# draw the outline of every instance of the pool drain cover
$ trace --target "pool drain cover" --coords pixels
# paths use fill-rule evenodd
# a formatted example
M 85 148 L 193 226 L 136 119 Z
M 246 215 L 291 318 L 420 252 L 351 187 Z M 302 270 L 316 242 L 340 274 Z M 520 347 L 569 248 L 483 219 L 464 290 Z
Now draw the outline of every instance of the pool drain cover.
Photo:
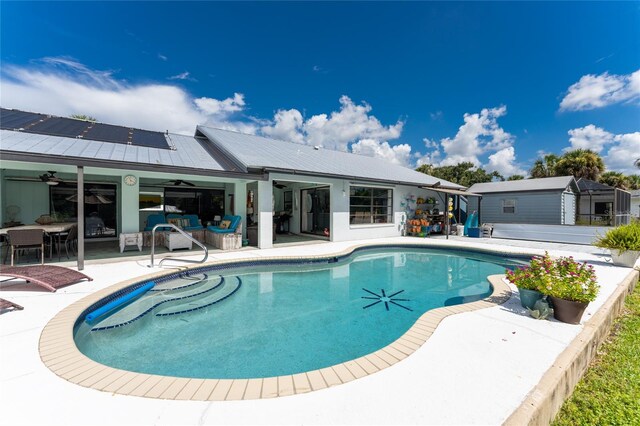
M 410 299 L 405 299 L 397 298 L 393 297 L 405 291 L 401 290 L 389 295 L 386 294 L 384 289 L 380 289 L 382 294 L 378 294 L 367 289 L 364 288 L 362 289 L 373 296 L 362 296 L 363 299 L 375 300 L 375 302 L 369 304 L 363 307 L 363 310 L 383 302 L 386 309 L 389 312 L 389 304 L 392 304 L 407 310 L 411 311 L 413 310 L 396 302 L 403 301 L 410 301 Z

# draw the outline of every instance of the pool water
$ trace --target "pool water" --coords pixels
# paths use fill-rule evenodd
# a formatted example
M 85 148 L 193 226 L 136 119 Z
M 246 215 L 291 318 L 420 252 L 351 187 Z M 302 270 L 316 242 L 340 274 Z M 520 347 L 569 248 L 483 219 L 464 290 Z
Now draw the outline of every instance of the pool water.
M 501 257 L 467 252 L 441 251 L 416 248 L 365 249 L 335 263 L 260 266 L 211 272 L 190 278 L 180 278 L 161 284 L 118 311 L 89 324 L 78 320 L 75 332 L 76 344 L 83 353 L 96 361 L 116 368 L 138 372 L 179 377 L 232 379 L 265 377 L 294 374 L 342 363 L 373 352 L 393 342 L 406 332 L 424 312 L 438 307 L 478 300 L 493 292 L 486 276 L 505 272 L 505 268 L 522 262 Z

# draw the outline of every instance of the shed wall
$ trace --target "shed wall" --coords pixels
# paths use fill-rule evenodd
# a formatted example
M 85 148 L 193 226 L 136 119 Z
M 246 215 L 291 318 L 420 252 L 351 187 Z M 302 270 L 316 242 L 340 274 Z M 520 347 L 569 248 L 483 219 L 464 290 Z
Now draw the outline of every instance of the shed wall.
M 481 221 L 485 223 L 518 223 L 558 225 L 563 224 L 563 196 L 561 192 L 540 191 L 542 192 L 497 193 L 493 194 L 484 194 L 481 203 Z M 502 204 L 504 200 L 515 200 L 515 213 L 503 213 Z M 477 210 L 477 201 L 472 197 L 470 200 L 470 211 Z

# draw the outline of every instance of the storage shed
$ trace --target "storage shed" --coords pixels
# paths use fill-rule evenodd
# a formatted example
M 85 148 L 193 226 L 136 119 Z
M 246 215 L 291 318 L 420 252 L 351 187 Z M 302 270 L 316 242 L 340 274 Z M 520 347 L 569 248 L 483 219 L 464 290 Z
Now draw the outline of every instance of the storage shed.
M 480 223 L 515 223 L 565 225 L 575 225 L 577 199 L 579 192 L 578 185 L 572 176 L 546 178 L 511 181 L 480 183 L 472 185 L 468 191 L 482 195 L 481 199 L 471 198 L 469 204 L 470 211 L 477 210 L 480 216 Z

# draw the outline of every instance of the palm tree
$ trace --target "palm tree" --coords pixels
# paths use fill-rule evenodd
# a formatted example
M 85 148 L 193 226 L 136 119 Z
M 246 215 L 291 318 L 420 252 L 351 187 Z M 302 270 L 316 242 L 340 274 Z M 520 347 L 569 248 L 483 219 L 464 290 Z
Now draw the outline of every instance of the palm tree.
M 605 170 L 604 162 L 600 155 L 591 150 L 585 149 L 578 149 L 568 152 L 562 156 L 555 166 L 555 174 L 558 176 L 564 176 L 573 175 L 576 179 L 583 178 L 596 181 Z
M 540 178 L 556 176 L 557 175 L 555 171 L 556 166 L 561 157 L 554 154 L 547 154 L 542 158 L 535 161 L 534 164 L 529 173 L 530 173 L 531 178 Z
M 623 174 L 619 172 L 613 171 L 603 173 L 600 177 L 600 182 L 613 187 L 626 190 L 631 188 L 631 183 L 628 177 Z
M 636 167 L 640 169 L 640 158 L 636 159 L 634 163 Z

